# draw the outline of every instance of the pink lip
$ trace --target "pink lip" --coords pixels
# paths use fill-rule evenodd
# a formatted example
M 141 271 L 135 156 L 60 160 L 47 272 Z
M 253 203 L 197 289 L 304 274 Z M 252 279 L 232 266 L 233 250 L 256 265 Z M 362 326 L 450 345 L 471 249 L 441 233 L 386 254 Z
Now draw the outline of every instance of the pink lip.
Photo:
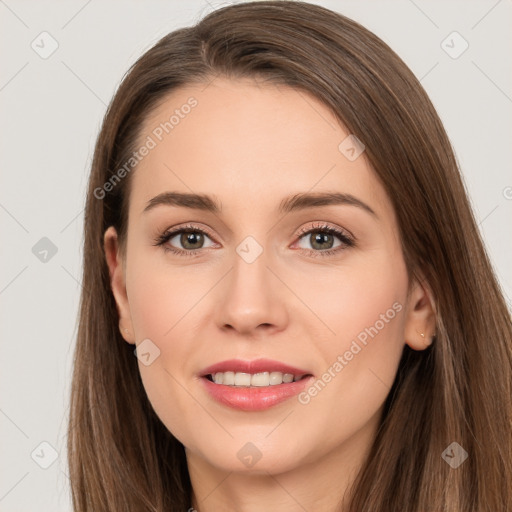
M 254 361 L 232 360 L 220 362 L 204 369 L 201 373 L 201 381 L 212 398 L 221 403 L 233 408 L 245 411 L 259 411 L 267 409 L 284 401 L 300 393 L 314 378 L 308 371 L 287 365 L 276 361 L 265 359 L 260 359 Z M 275 371 L 283 373 L 290 373 L 296 375 L 310 375 L 298 381 L 265 387 L 239 387 L 217 384 L 208 379 L 207 375 L 227 371 L 250 373 L 269 372 Z
M 251 361 L 246 361 L 238 359 L 233 359 L 220 362 L 205 368 L 200 374 L 200 376 L 205 376 L 219 372 L 224 372 L 229 371 L 249 373 L 253 374 L 263 372 L 280 372 L 284 374 L 287 373 L 298 375 L 310 374 L 311 372 L 284 364 L 278 361 L 267 359 L 259 359 Z

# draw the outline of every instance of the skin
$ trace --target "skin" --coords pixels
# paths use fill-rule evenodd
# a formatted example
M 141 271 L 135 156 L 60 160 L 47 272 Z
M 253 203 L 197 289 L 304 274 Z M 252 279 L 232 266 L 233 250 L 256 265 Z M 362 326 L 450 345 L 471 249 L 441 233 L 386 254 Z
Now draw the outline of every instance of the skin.
M 119 313 L 119 327 L 126 342 L 138 345 L 148 337 L 161 352 L 151 365 L 138 364 L 147 395 L 163 423 L 185 447 L 194 493 L 193 507 L 202 512 L 226 510 L 251 511 L 341 510 L 338 505 L 369 451 L 405 344 L 418 351 L 427 347 L 435 329 L 434 305 L 427 287 L 408 280 L 392 204 L 363 154 L 351 162 L 337 148 L 349 134 L 326 107 L 312 96 L 288 87 L 263 84 L 253 80 L 216 79 L 209 85 L 191 85 L 173 91 L 148 117 L 139 137 L 141 142 L 192 95 L 199 103 L 140 163 L 132 175 L 126 259 L 120 252 L 115 228 L 109 227 L 104 236 L 106 256 Z M 243 412 L 215 402 L 204 390 L 197 373 L 211 364 L 231 358 L 252 359 L 266 357 L 305 369 L 319 379 L 350 347 L 357 335 L 374 324 L 397 302 L 402 308 L 307 405 L 293 398 L 262 412 Z M 328 205 L 277 215 L 277 207 L 283 198 L 301 192 L 340 192 L 353 195 L 374 209 L 376 217 L 356 205 Z M 142 214 L 148 200 L 165 191 L 202 193 L 214 196 L 223 204 L 221 214 L 162 204 Z M 170 228 L 188 223 L 210 231 L 203 241 L 184 247 L 177 235 L 166 243 L 179 249 L 200 248 L 197 257 L 178 256 L 154 245 L 154 239 Z M 335 234 L 319 247 L 311 234 L 297 236 L 298 231 L 321 223 L 350 232 L 358 243 L 326 258 L 310 254 L 341 245 Z M 235 250 L 248 235 L 255 239 L 264 252 L 249 264 Z M 260 461 L 248 468 L 236 455 L 248 441 L 262 453 Z

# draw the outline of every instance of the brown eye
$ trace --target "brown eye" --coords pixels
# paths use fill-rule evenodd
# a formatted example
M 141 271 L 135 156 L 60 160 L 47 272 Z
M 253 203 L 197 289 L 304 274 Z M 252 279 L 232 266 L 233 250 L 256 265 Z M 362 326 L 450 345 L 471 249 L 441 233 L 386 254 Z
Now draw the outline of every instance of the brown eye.
M 188 231 L 184 232 L 180 235 L 180 242 L 185 250 L 186 249 L 192 250 L 201 248 L 204 241 L 204 235 L 197 231 L 192 232 Z
M 333 248 L 334 240 L 335 237 L 331 234 L 318 232 L 309 233 L 311 246 L 315 249 L 322 250 L 329 249 Z
M 192 256 L 200 254 L 203 248 L 208 248 L 215 245 L 208 233 L 202 229 L 191 226 L 186 226 L 167 231 L 155 239 L 155 245 L 160 246 L 166 251 L 182 256 Z M 210 240 L 210 245 L 205 245 L 206 239 Z
M 303 229 L 299 234 L 299 247 L 308 251 L 311 256 L 333 256 L 348 248 L 355 246 L 355 239 L 346 232 L 327 225 L 315 225 L 308 229 Z M 310 247 L 306 247 L 309 242 Z

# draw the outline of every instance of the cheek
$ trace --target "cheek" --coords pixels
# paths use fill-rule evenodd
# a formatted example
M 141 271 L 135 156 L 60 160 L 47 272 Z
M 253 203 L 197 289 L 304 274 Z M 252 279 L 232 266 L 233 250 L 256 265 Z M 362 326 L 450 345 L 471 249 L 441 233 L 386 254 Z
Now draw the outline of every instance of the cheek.
M 325 370 L 301 397 L 301 403 L 308 409 L 311 418 L 321 418 L 329 409 L 329 417 L 333 424 L 343 425 L 350 431 L 344 432 L 348 437 L 379 411 L 391 389 L 403 349 L 404 309 L 407 287 L 407 273 L 403 260 L 375 254 L 371 262 L 330 273 L 330 278 L 319 281 L 324 293 L 310 294 L 312 308 L 317 307 L 318 314 L 335 334 L 331 333 L 321 339 L 316 348 L 325 362 Z M 332 436 L 333 443 L 339 433 L 325 428 L 324 420 L 318 420 L 318 427 L 328 439 Z
M 391 333 L 398 334 L 403 327 L 402 315 L 400 313 L 404 306 L 407 290 L 407 272 L 402 259 L 393 257 L 385 252 L 376 252 L 363 257 L 355 256 L 342 265 L 322 268 L 317 271 L 309 271 L 310 277 L 305 278 L 306 272 L 290 276 L 291 286 L 309 307 L 325 327 L 324 331 L 326 335 L 320 339 L 322 349 L 337 351 L 344 348 L 347 343 L 359 336 L 364 341 L 366 331 L 375 327 L 383 337 L 391 337 Z
M 148 265 L 146 270 L 134 272 L 130 284 L 128 295 L 133 326 L 137 343 L 149 338 L 160 350 L 158 364 L 174 374 L 178 369 L 181 373 L 186 370 L 195 348 L 191 340 L 197 338 L 194 332 L 198 317 L 205 314 L 201 297 L 209 290 L 203 278 L 196 279 L 187 272 L 181 270 L 165 268 L 160 268 L 156 265 Z
M 204 304 L 200 299 L 213 287 L 216 280 L 213 275 L 210 284 L 207 280 L 209 276 L 204 273 L 194 278 L 193 271 L 157 264 L 146 256 L 132 255 L 131 266 L 127 270 L 127 290 L 131 316 L 137 344 L 149 338 L 158 348 L 159 354 L 149 366 L 139 363 L 139 370 L 146 393 L 157 415 L 175 437 L 182 441 L 186 439 L 189 445 L 194 446 L 193 440 L 188 439 L 190 427 L 204 412 L 197 401 L 191 400 L 190 389 L 191 382 L 185 382 L 184 377 L 192 374 L 191 363 L 197 347 L 190 341 L 199 337 L 193 330 L 201 323 L 195 319 L 205 315 Z
M 170 340 L 183 323 L 187 323 L 196 310 L 200 299 L 211 287 L 205 280 L 208 276 L 204 274 L 195 278 L 193 274 L 194 270 L 180 268 L 176 266 L 169 266 L 162 264 L 160 258 L 142 256 L 132 258 L 132 265 L 127 275 L 127 290 L 130 307 L 130 311 L 137 339 L 148 338 L 161 341 Z

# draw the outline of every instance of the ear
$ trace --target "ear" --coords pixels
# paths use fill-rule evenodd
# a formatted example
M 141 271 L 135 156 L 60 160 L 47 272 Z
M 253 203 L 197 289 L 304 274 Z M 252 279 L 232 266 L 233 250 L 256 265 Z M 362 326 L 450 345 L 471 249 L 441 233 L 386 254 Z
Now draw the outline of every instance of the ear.
M 104 249 L 109 270 L 111 288 L 116 302 L 119 316 L 119 327 L 121 334 L 126 341 L 131 344 L 135 344 L 135 340 L 126 290 L 125 277 L 125 263 L 122 258 L 121 251 L 119 247 L 117 232 L 112 225 L 105 231 L 104 238 Z
M 432 344 L 436 331 L 436 311 L 432 293 L 425 280 L 415 278 L 412 284 L 407 303 L 405 323 L 405 342 L 412 350 L 423 350 Z

